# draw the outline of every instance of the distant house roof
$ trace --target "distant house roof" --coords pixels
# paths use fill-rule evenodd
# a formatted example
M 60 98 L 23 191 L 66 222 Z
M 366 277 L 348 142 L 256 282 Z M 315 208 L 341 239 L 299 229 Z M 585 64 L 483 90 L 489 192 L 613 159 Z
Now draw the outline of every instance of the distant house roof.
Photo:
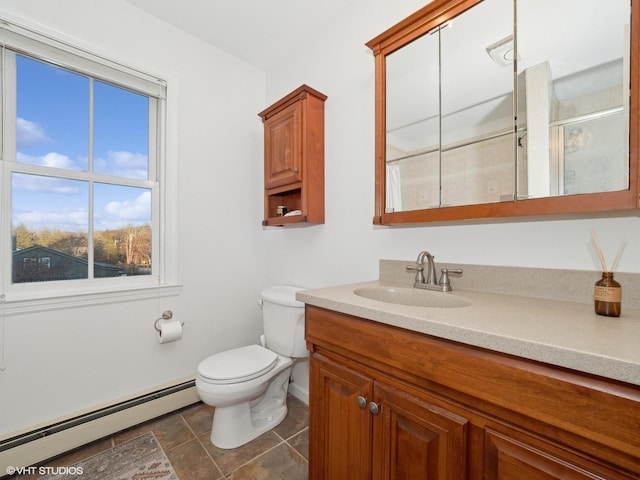
M 39 245 L 36 245 L 22 249 L 13 252 L 13 282 L 18 283 L 42 281 L 80 279 L 88 278 L 88 263 L 87 259 L 73 256 L 63 252 Z M 98 262 L 94 262 L 94 276 L 98 278 L 122 276 L 126 274 L 124 270 L 116 265 Z

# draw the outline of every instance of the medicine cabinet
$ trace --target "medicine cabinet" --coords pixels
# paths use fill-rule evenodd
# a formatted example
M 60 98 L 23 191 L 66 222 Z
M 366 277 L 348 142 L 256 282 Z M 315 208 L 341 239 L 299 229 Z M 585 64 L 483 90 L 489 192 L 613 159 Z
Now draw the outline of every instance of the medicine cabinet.
M 638 208 L 638 148 L 639 109 L 640 3 L 622 0 L 436 0 L 367 43 L 375 55 L 376 89 L 376 171 L 374 224 L 395 224 L 537 215 L 578 214 Z

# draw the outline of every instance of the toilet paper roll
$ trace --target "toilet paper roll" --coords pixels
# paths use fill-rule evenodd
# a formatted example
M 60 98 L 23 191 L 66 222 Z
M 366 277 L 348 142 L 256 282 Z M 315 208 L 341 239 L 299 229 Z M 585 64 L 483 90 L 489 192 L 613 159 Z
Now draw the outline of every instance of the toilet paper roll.
M 159 334 L 159 341 L 161 344 L 170 342 L 178 340 L 182 337 L 182 332 L 183 328 L 181 322 L 177 320 L 171 320 L 169 321 L 164 321 L 159 323 L 158 327 L 160 331 Z

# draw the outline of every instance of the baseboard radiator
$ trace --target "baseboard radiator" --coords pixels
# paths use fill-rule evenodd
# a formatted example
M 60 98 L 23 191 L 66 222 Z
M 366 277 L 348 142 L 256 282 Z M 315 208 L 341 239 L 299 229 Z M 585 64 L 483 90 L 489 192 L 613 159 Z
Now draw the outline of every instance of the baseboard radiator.
M 25 467 L 33 465 L 60 454 L 143 422 L 192 404 L 199 401 L 195 386 L 195 380 L 189 379 L 109 405 L 13 436 L 0 441 L 0 478 L 4 475 L 8 467 Z

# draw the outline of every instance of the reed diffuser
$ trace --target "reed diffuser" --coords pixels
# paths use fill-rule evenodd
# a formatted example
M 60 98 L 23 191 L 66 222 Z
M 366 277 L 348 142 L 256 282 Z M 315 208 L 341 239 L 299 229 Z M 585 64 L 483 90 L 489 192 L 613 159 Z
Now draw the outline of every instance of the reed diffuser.
M 614 278 L 614 272 L 621 255 L 626 239 L 626 233 L 619 247 L 613 262 L 611 268 L 607 268 L 606 261 L 595 230 L 592 228 L 590 231 L 602 268 L 602 277 L 599 281 L 595 283 L 594 292 L 594 303 L 595 313 L 599 315 L 615 317 L 619 317 L 621 313 L 621 296 L 622 298 L 621 286 Z

